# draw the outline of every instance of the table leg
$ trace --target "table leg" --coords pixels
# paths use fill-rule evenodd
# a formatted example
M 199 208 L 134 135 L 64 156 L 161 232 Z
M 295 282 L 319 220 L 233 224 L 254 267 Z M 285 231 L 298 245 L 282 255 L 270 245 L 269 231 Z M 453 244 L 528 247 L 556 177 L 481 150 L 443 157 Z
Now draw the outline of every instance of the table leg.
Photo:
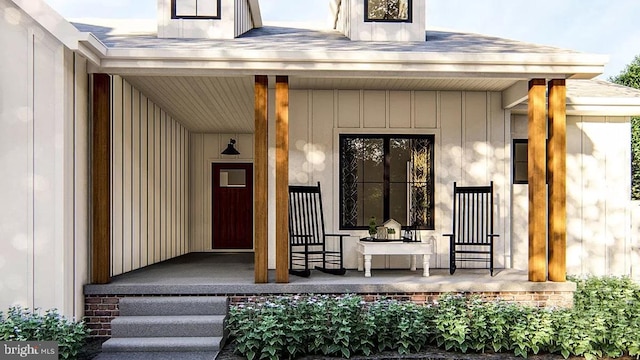
M 412 271 L 416 271 L 417 266 L 416 265 L 416 255 L 410 255 L 410 270 Z
M 364 255 L 364 261 L 365 277 L 371 277 L 371 261 L 372 255 Z
M 362 271 L 364 270 L 363 265 L 363 254 L 358 252 L 357 254 L 358 258 L 358 271 Z
M 428 277 L 430 276 L 429 271 L 430 255 L 425 255 L 427 254 L 423 255 L 423 275 L 424 277 Z

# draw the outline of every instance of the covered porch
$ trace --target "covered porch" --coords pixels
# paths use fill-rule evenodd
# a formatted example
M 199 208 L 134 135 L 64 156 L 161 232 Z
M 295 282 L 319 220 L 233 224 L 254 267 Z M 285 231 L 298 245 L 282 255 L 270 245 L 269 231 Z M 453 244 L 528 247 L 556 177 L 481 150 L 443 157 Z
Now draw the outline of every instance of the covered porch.
M 102 39 L 115 47 L 107 57 L 93 73 L 93 209 L 92 284 L 107 284 L 114 275 L 191 252 L 212 251 L 212 201 L 210 169 L 212 162 L 239 162 L 252 164 L 253 209 L 252 240 L 254 283 L 289 283 L 288 215 L 287 188 L 290 184 L 321 181 L 328 194 L 328 231 L 350 233 L 354 239 L 366 236 L 364 231 L 343 231 L 340 203 L 340 135 L 431 136 L 435 139 L 433 184 L 433 227 L 426 230 L 423 238 L 442 243 L 442 234 L 451 230 L 451 185 L 455 181 L 481 185 L 495 180 L 498 191 L 496 210 L 500 231 L 498 268 L 528 269 L 528 282 L 566 281 L 566 79 L 591 78 L 601 70 L 601 58 L 569 55 L 544 48 L 525 62 L 511 44 L 496 43 L 494 38 L 483 39 L 483 46 L 444 61 L 437 50 L 453 41 L 463 48 L 466 42 L 433 31 L 429 41 L 413 49 L 384 47 L 377 49 L 349 54 L 341 50 L 341 36 L 324 39 L 303 31 L 296 35 L 309 40 L 308 49 L 282 58 L 277 52 L 263 51 L 232 65 L 212 61 L 222 56 L 214 50 L 203 52 L 213 60 L 199 62 L 197 67 L 185 60 L 195 58 L 197 54 L 182 50 L 178 56 L 161 41 L 149 42 L 149 62 L 140 62 L 117 37 Z M 524 105 L 528 114 L 528 201 L 526 214 L 513 209 L 511 161 L 512 111 Z M 229 42 L 198 40 L 199 45 L 216 48 L 229 45 L 228 52 L 242 54 L 243 46 L 281 46 L 276 29 Z M 220 157 L 229 135 L 238 136 L 242 157 Z M 447 263 L 447 244 L 440 245 L 432 265 L 439 268 Z M 513 230 L 524 226 L 529 238 L 517 244 L 512 241 Z M 316 63 L 312 60 L 320 52 L 329 57 Z M 477 62 L 478 54 L 488 55 L 480 67 Z M 154 136 L 153 161 L 150 150 L 145 154 Z M 556 60 L 568 58 L 572 59 L 560 67 Z M 147 169 L 156 171 L 145 178 L 144 161 Z M 549 125 L 549 150 L 544 149 Z M 544 188 L 548 172 L 550 192 Z M 143 160 L 142 168 L 135 167 L 138 158 Z M 130 41 L 148 43 L 147 37 Z M 178 132 L 180 139 L 168 139 Z M 353 244 L 349 256 L 354 260 Z M 148 124 L 154 123 L 154 135 Z M 161 189 L 153 194 L 153 185 Z

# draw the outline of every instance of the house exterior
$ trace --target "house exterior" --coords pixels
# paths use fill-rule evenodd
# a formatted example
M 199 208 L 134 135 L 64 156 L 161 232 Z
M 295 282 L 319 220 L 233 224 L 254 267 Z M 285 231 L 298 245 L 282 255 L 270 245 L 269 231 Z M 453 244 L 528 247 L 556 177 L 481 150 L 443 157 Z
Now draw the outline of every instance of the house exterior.
M 640 114 L 640 92 L 593 79 L 602 72 L 607 57 L 480 35 L 426 30 L 424 0 L 401 0 L 381 13 L 375 0 L 330 0 L 335 27 L 326 31 L 263 26 L 258 0 L 220 0 L 202 8 L 187 0 L 158 0 L 157 24 L 109 21 L 71 24 L 40 0 L 0 0 L 0 45 L 9 55 L 0 57 L 0 165 L 12 173 L 0 179 L 0 270 L 0 307 L 16 303 L 31 307 L 58 308 L 66 315 L 82 316 L 84 284 L 108 282 L 111 277 L 191 252 L 255 251 L 255 282 L 267 282 L 267 269 L 275 269 L 277 282 L 288 282 L 287 185 L 322 183 L 327 229 L 352 235 L 345 245 L 345 267 L 356 268 L 356 239 L 366 236 L 369 216 L 417 226 L 421 239 L 434 241 L 433 267 L 448 267 L 448 242 L 441 236 L 451 229 L 451 195 L 453 184 L 480 185 L 493 181 L 495 190 L 496 267 L 528 270 L 530 281 L 564 281 L 566 274 L 637 275 L 638 253 L 630 199 L 630 116 Z M 408 259 L 393 257 L 373 263 L 374 267 L 403 267 Z M 229 188 L 246 188 L 243 199 L 227 197 Z M 228 229 L 230 212 L 246 219 Z M 232 138 L 239 155 L 223 155 Z M 245 238 L 225 242 L 229 234 L 241 234 Z

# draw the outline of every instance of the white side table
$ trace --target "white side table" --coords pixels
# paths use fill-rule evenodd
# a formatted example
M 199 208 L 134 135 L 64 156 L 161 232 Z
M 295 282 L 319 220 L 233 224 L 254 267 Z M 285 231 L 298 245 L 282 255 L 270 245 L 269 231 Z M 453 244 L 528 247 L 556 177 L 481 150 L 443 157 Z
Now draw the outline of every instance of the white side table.
M 357 250 L 359 254 L 358 259 L 358 271 L 363 271 L 364 268 L 365 277 L 371 277 L 371 260 L 373 255 L 411 255 L 411 270 L 416 271 L 416 255 L 422 255 L 423 259 L 423 277 L 429 277 L 429 266 L 430 256 L 433 251 L 433 246 L 431 243 L 413 242 L 384 242 L 362 241 L 358 241 Z M 364 267 L 363 266 L 364 259 Z

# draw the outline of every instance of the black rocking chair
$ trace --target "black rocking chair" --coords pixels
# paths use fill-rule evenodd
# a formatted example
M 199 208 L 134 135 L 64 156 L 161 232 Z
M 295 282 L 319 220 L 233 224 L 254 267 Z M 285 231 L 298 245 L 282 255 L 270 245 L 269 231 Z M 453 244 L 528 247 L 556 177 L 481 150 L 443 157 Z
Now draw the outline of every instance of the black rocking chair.
M 493 181 L 487 186 L 458 187 L 454 181 L 453 210 L 453 229 L 451 234 L 443 234 L 450 238 L 450 275 L 456 271 L 456 261 L 475 262 L 485 262 L 489 264 L 489 269 L 492 277 L 494 268 L 493 255 L 493 238 L 500 236 L 493 233 Z
M 289 274 L 306 277 L 310 276 L 310 264 L 321 263 L 314 268 L 324 272 L 337 275 L 344 275 L 346 271 L 343 265 L 343 238 L 350 235 L 344 234 L 329 234 L 325 233 L 324 219 L 319 181 L 317 186 L 289 186 L 289 227 L 290 259 Z

